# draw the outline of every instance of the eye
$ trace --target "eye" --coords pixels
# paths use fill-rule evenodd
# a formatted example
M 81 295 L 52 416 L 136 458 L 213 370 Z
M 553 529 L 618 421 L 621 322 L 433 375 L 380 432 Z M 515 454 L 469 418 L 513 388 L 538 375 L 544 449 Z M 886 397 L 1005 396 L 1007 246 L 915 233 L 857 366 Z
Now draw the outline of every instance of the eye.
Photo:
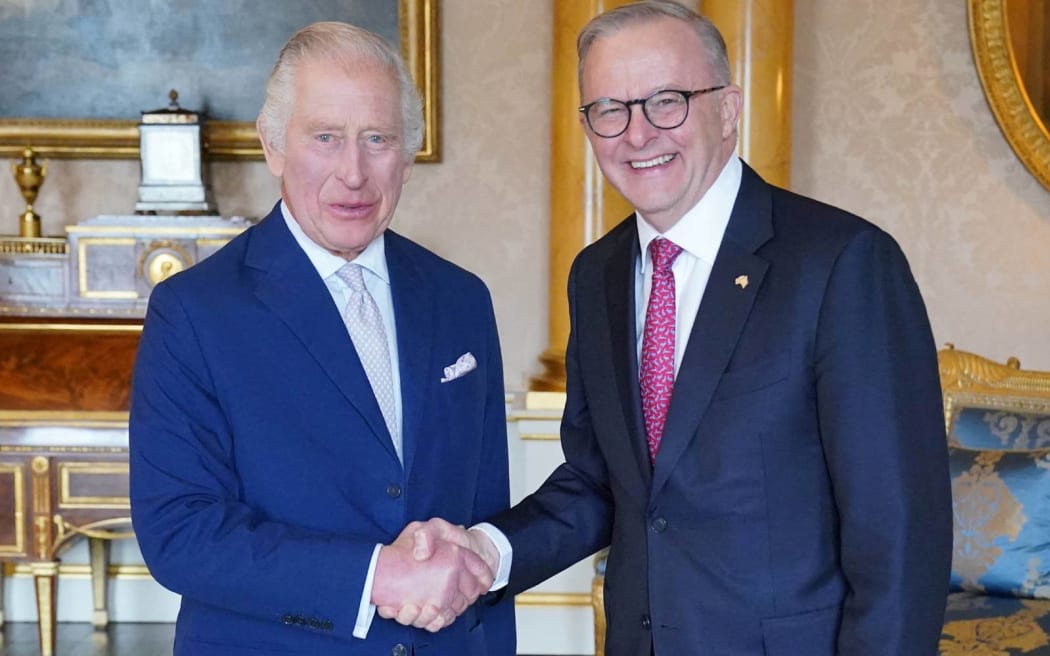
M 376 152 L 396 149 L 399 143 L 399 139 L 396 134 L 385 132 L 371 132 L 363 134 L 361 138 L 364 146 L 371 150 Z
M 324 143 L 331 143 L 335 140 L 335 136 L 329 133 L 323 133 L 316 136 L 317 141 Z
M 592 111 L 596 116 L 598 118 L 611 118 L 615 119 L 621 115 L 626 111 L 626 107 L 621 103 L 613 102 L 609 101 L 600 103 L 594 106 Z

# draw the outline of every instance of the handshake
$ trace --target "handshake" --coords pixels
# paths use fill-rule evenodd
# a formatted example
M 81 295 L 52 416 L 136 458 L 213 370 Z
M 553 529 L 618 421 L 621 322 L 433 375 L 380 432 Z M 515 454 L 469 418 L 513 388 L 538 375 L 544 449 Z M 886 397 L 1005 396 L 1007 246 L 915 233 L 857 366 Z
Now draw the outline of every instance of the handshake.
M 465 529 L 438 518 L 424 522 L 413 522 L 407 525 L 393 543 L 381 547 L 374 576 L 371 600 L 380 616 L 403 624 L 435 632 L 449 625 L 482 595 L 490 589 L 499 566 L 499 552 L 491 540 L 482 531 Z

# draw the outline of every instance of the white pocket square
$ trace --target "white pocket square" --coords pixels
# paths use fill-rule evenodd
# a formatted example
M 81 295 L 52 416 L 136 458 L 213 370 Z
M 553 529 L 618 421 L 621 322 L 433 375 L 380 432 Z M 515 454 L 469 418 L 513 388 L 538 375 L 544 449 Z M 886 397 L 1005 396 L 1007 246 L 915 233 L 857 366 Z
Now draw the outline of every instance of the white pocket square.
M 469 351 L 458 358 L 456 362 L 452 365 L 444 367 L 444 377 L 439 381 L 442 383 L 447 383 L 468 373 L 477 367 L 477 363 L 475 358 Z

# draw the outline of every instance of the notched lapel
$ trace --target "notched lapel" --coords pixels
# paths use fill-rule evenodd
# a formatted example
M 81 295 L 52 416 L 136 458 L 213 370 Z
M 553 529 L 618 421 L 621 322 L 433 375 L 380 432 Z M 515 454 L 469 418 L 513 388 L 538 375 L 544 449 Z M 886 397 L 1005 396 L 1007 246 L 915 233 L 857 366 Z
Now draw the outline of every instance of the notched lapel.
M 619 399 L 618 406 L 623 416 L 622 425 L 627 429 L 622 438 L 627 440 L 627 448 L 633 455 L 637 469 L 645 486 L 649 485 L 651 473 L 642 418 L 636 351 L 636 313 L 634 305 L 635 273 L 635 259 L 638 254 L 637 231 L 632 220 L 629 230 L 624 230 L 614 252 L 606 263 L 604 288 L 611 347 L 610 359 L 614 370 Z M 613 449 L 612 453 L 618 453 L 620 449 Z
M 698 427 L 742 333 L 769 266 L 767 261 L 754 253 L 773 236 L 772 217 L 772 199 L 769 186 L 745 163 L 739 193 L 694 323 L 674 386 L 659 452 L 656 459 L 651 495 L 655 496 L 667 481 L 672 471 L 695 437 Z
M 247 258 L 248 265 L 262 270 L 255 291 L 257 298 L 288 326 L 305 348 L 363 418 L 377 438 L 388 448 L 392 457 L 396 458 L 396 452 L 372 389 L 338 311 L 324 284 L 285 226 L 279 210 L 258 227 L 258 244 L 253 239 Z
M 426 386 L 438 382 L 441 372 L 431 367 L 435 320 L 435 306 L 429 283 L 403 250 L 400 237 L 388 231 L 386 235 L 386 253 L 388 270 L 391 278 L 391 289 L 396 325 L 402 400 L 402 454 L 406 475 L 411 469 L 420 434 L 423 409 L 426 405 Z
M 699 423 L 726 368 L 752 307 L 769 264 L 755 255 L 737 251 L 735 246 L 727 248 L 728 243 L 723 246 L 714 266 L 688 341 L 674 386 L 661 444 L 654 471 L 653 493 L 657 493 L 669 476 L 670 472 L 695 436 Z M 740 275 L 747 275 L 748 284 L 742 288 L 736 281 Z

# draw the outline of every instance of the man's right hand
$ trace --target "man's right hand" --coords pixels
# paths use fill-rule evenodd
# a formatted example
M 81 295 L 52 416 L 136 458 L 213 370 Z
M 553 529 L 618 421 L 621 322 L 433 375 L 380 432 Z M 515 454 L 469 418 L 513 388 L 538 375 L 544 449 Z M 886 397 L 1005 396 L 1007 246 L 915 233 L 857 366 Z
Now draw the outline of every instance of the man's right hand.
M 454 525 L 440 518 L 433 518 L 424 523 L 414 522 L 402 531 L 403 536 L 413 528 L 412 535 L 414 544 L 413 553 L 417 560 L 426 560 L 431 556 L 442 541 L 452 542 L 464 548 L 470 549 L 481 557 L 489 568 L 494 578 L 498 570 L 500 561 L 500 554 L 492 540 L 481 530 L 468 530 L 461 526 Z
M 381 547 L 375 573 L 371 600 L 382 617 L 394 619 L 401 623 L 434 632 L 452 623 L 462 612 L 491 587 L 493 579 L 491 569 L 476 553 L 454 541 L 436 539 L 427 543 L 427 559 L 415 557 L 414 534 L 423 524 L 415 522 L 407 527 L 393 544 Z

